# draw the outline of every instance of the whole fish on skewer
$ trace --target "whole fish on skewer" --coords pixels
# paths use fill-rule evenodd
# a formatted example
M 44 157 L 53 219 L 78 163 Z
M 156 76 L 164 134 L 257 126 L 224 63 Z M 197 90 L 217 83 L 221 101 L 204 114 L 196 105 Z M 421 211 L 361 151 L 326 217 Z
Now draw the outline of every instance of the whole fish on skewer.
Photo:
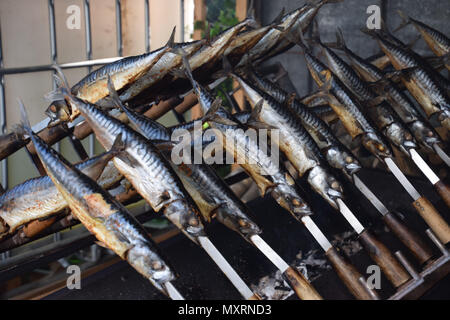
M 319 150 L 317 146 L 311 137 L 301 124 L 297 116 L 289 109 L 276 102 L 272 97 L 257 89 L 237 75 L 232 74 L 243 89 L 250 102 L 255 106 L 261 99 L 263 102 L 258 118 L 265 123 L 278 129 L 279 133 L 279 147 L 298 172 L 299 176 L 305 176 L 308 182 L 317 193 L 335 208 L 338 208 L 336 198 L 342 198 L 342 188 L 339 182 L 329 171 L 325 166 Z
M 376 239 L 360 222 L 347 206 L 343 199 L 343 191 L 339 184 L 339 192 L 335 192 L 336 188 L 331 184 L 329 187 L 324 181 L 338 182 L 327 170 L 324 163 L 317 156 L 318 161 L 310 171 L 304 173 L 313 189 L 317 192 L 335 208 L 339 210 L 343 216 L 352 227 L 360 236 L 360 240 L 370 255 L 378 264 L 391 282 L 397 287 L 405 283 L 410 277 L 400 264 L 383 244 Z M 234 75 L 243 89 L 251 104 L 263 99 L 262 110 L 258 113 L 261 120 L 266 123 L 279 129 L 279 144 L 280 148 L 300 174 L 299 163 L 302 159 L 297 155 L 293 157 L 292 148 L 297 150 L 302 147 L 307 148 L 315 154 L 319 153 L 319 150 L 313 150 L 314 143 L 311 138 L 307 139 L 303 136 L 295 134 L 301 126 L 301 121 L 286 109 L 279 104 L 270 96 L 259 90 L 241 78 Z M 286 139 L 289 135 L 297 141 L 301 144 L 292 143 L 293 139 Z M 318 166 L 323 171 L 313 172 Z M 326 197 L 323 194 L 323 190 L 327 192 Z M 285 142 L 290 148 L 286 148 Z M 295 126 L 296 130 L 292 130 Z M 377 254 L 373 254 L 376 250 Z
M 187 76 L 191 82 L 205 116 L 203 120 L 208 121 L 208 125 L 219 131 L 224 141 L 222 145 L 254 180 L 262 195 L 269 191 L 271 196 L 297 220 L 304 224 L 307 229 L 325 252 L 330 261 L 347 287 L 354 296 L 360 299 L 373 299 L 377 297 L 376 293 L 362 284 L 359 279 L 360 275 L 354 267 L 343 259 L 310 217 L 312 212 L 308 204 L 302 199 L 294 180 L 281 163 L 274 163 L 271 157 L 258 144 L 254 139 L 250 139 L 244 131 L 250 127 L 241 123 L 221 106 L 220 100 L 214 98 L 212 94 L 195 81 L 190 70 L 189 63 L 184 57 L 184 64 Z M 254 117 L 250 117 L 247 122 L 256 127 L 261 124 Z M 232 141 L 232 148 L 226 141 Z
M 332 94 L 332 98 L 329 102 L 330 106 L 338 116 L 347 131 L 353 139 L 361 137 L 361 141 L 363 146 L 376 157 L 380 159 L 391 156 L 391 151 L 388 145 L 382 136 L 364 113 L 362 107 L 356 98 L 332 72 L 332 71 L 313 55 L 301 42 L 300 44 L 304 49 L 304 54 L 307 65 L 311 75 L 319 87 Z M 323 96 L 330 98 L 325 91 Z
M 197 207 L 170 165 L 155 145 L 140 134 L 95 106 L 84 102 L 70 94 L 62 78 L 57 81 L 60 83 L 59 94 L 72 104 L 76 104 L 82 115 L 93 129 L 99 142 L 106 148 L 111 145 L 113 139 L 121 133 L 126 150 L 113 160 L 116 167 L 133 186 L 136 190 L 150 205 L 155 212 L 162 210 L 164 215 L 190 239 L 201 246 L 208 253 L 218 266 L 246 299 L 254 299 L 255 295 L 248 287 L 206 236 Z M 121 102 L 110 80 L 108 80 L 110 95 L 119 107 Z
M 450 99 L 441 84 L 437 79 L 436 72 L 424 61 L 417 55 L 391 42 L 377 32 L 367 32 L 376 39 L 380 47 L 389 58 L 395 69 L 399 70 L 403 70 L 401 78 L 404 85 L 421 106 L 431 121 L 435 120 L 439 121 L 442 126 L 448 130 L 450 129 Z
M 273 262 L 278 269 L 282 272 L 286 279 L 297 294 L 302 299 L 312 299 L 317 300 L 322 299 L 320 296 L 304 277 L 286 263 L 260 236 L 261 230 L 250 218 L 251 213 L 247 206 L 233 193 L 229 187 L 215 172 L 209 165 L 203 164 L 194 164 L 195 155 L 190 162 L 177 165 L 172 163 L 172 166 L 183 183 L 183 184 L 196 203 L 205 219 L 210 221 L 213 215 L 223 224 L 240 235 L 246 240 L 253 244 L 269 259 Z M 160 140 L 167 135 L 168 130 L 154 121 L 131 110 L 125 106 L 122 106 L 130 120 L 145 137 L 152 140 Z M 166 157 L 170 159 L 171 148 L 162 142 L 161 145 L 167 154 Z
M 146 278 L 159 290 L 173 299 L 184 299 L 169 281 L 176 279 L 167 263 L 163 260 L 154 243 L 145 230 L 133 216 L 117 201 L 94 181 L 68 162 L 38 137 L 32 130 L 28 120 L 24 106 L 21 104 L 22 117 L 24 128 L 32 140 L 38 154 L 49 176 L 70 207 L 72 212 L 95 237 L 118 255 L 129 263 L 132 267 Z M 120 133 L 118 139 L 122 139 Z
M 332 71 L 361 102 L 361 105 L 366 106 L 365 110 L 390 142 L 397 147 L 408 156 L 411 149 L 417 148 L 417 146 L 412 135 L 403 124 L 394 112 L 389 104 L 382 97 L 380 102 L 375 101 L 381 97 L 375 93 L 359 76 L 352 68 L 335 53 L 318 39 L 317 42 L 321 47 L 328 62 L 329 67 Z
M 33 178 L 10 189 L 0 196 L 0 213 L 1 225 L 0 238 L 13 233 L 20 227 L 34 220 L 47 218 L 54 214 L 60 213 L 64 209 L 68 207 L 67 202 L 48 176 L 41 176 L 43 177 Z M 92 158 L 75 165 L 76 168 L 98 183 L 103 188 L 107 189 L 113 185 L 111 179 L 107 180 L 100 179 L 105 167 L 111 159 L 123 151 L 123 146 L 117 141 L 108 152 Z
M 438 56 L 448 56 L 450 53 L 450 39 L 446 35 L 439 31 L 429 26 L 422 22 L 412 18 L 406 15 L 406 14 L 399 10 L 398 12 L 403 21 L 401 25 L 396 29 L 396 31 L 410 24 L 413 25 L 420 34 L 432 51 Z M 450 70 L 450 62 L 447 61 L 445 64 L 446 68 Z
M 403 122 L 407 124 L 409 128 L 418 142 L 429 150 L 433 150 L 435 144 L 439 144 L 442 143 L 438 135 L 434 130 L 416 109 L 414 105 L 411 101 L 390 79 L 386 79 L 386 76 L 384 72 L 357 55 L 346 46 L 341 32 L 337 32 L 337 49 L 342 49 L 352 64 L 352 65 L 365 80 L 371 82 L 386 81 L 383 92 L 387 93 L 387 98 L 391 105 Z M 378 89 L 376 85 L 370 88 Z
M 153 67 L 165 53 L 171 50 L 174 44 L 175 28 L 174 28 L 167 44 L 163 47 L 151 52 L 136 56 L 127 57 L 106 65 L 90 73 L 71 88 L 71 93 L 78 98 L 93 104 L 109 95 L 107 80 L 108 75 L 110 75 L 115 86 L 118 89 L 124 88 L 134 82 L 141 77 Z M 61 122 L 69 121 L 73 121 L 80 113 L 76 106 L 55 97 L 50 94 L 47 98 L 51 101 L 51 105 L 47 108 L 46 113 L 51 120 L 50 125 L 55 125 Z
M 277 102 L 290 108 L 298 117 L 305 128 L 314 140 L 330 166 L 343 171 L 343 173 L 350 176 L 361 168 L 359 161 L 352 154 L 335 136 L 327 124 L 296 98 L 292 100 L 290 95 L 280 87 L 271 81 L 264 78 L 260 75 L 252 68 L 246 68 L 244 76 L 247 79 L 253 84 L 273 97 Z

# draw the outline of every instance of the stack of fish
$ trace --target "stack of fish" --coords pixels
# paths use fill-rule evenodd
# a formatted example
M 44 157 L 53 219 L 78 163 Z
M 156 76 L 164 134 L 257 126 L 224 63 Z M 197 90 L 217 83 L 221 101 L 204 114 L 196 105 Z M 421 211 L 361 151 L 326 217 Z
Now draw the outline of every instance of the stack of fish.
M 260 250 L 283 274 L 300 299 L 321 299 L 320 295 L 302 274 L 287 264 L 261 237 L 262 231 L 252 219 L 250 210 L 230 189 L 209 165 L 172 161 L 171 153 L 177 144 L 171 139 L 175 129 L 195 130 L 195 122 L 167 128 L 137 112 L 142 104 L 154 106 L 160 100 L 186 93 L 193 89 L 204 115 L 200 128 L 214 128 L 217 140 L 234 142 L 222 146 L 255 182 L 262 195 L 270 194 L 278 204 L 304 225 L 318 243 L 350 292 L 358 299 L 378 299 L 377 293 L 364 282 L 360 273 L 341 255 L 312 220 L 314 212 L 295 180 L 295 176 L 304 177 L 310 187 L 343 216 L 357 234 L 362 245 L 396 288 L 412 280 L 410 275 L 383 243 L 375 238 L 345 203 L 345 191 L 335 172 L 339 171 L 361 191 L 382 215 L 385 223 L 410 250 L 422 265 L 431 260 L 433 254 L 420 237 L 399 221 L 357 176 L 363 166 L 349 148 L 340 142 L 329 125 L 312 108 L 318 99 L 329 105 L 353 140 L 357 141 L 390 170 L 413 198 L 413 205 L 444 244 L 450 242 L 450 228 L 430 202 L 418 193 L 394 162 L 392 148 L 397 148 L 413 161 L 435 187 L 446 204 L 450 207 L 450 191 L 418 153 L 420 147 L 437 154 L 449 165 L 444 149 L 450 123 L 450 99 L 448 95 L 448 81 L 426 61 L 386 30 L 367 32 L 378 41 L 385 56 L 372 63 L 358 56 L 346 46 L 341 32 L 337 32 L 337 43 L 324 45 L 317 36 L 310 40 L 324 52 L 328 66 L 317 58 L 302 36 L 321 7 L 333 0 L 321 0 L 305 5 L 287 14 L 282 13 L 268 26 L 258 27 L 253 18 L 248 18 L 211 39 L 184 43 L 174 43 L 172 34 L 165 47 L 143 55 L 125 58 L 94 71 L 70 88 L 60 69 L 57 79 L 58 88 L 47 96 L 52 102 L 46 112 L 52 125 L 73 120 L 81 115 L 92 129 L 97 139 L 108 152 L 74 166 L 53 150 L 31 130 L 25 109 L 22 104 L 22 135 L 30 136 L 48 176 L 30 180 L 8 191 L 0 197 L 1 236 L 6 238 L 31 221 L 53 216 L 65 208 L 105 245 L 124 259 L 163 293 L 174 299 L 184 298 L 171 283 L 175 275 L 146 232 L 125 207 L 106 192 L 124 178 L 156 212 L 160 211 L 190 239 L 206 251 L 245 299 L 260 299 L 249 288 L 210 241 L 203 225 L 214 217 Z M 314 94 L 301 99 L 260 75 L 254 66 L 297 45 L 302 47 L 307 67 L 320 89 Z M 207 86 L 217 79 L 231 77 L 238 82 L 253 110 L 231 114 Z M 437 31 L 403 15 L 406 22 L 415 26 L 445 66 L 450 47 L 450 40 Z M 245 133 L 249 129 L 266 130 L 288 162 L 275 161 L 269 152 Z M 350 66 L 332 48 L 343 51 L 350 61 Z M 376 68 L 392 64 L 396 71 L 386 71 Z M 127 115 L 126 123 L 116 118 L 119 111 Z M 423 111 L 404 93 L 406 87 Z M 212 142 L 202 139 L 205 148 Z M 440 137 L 433 126 L 439 127 Z

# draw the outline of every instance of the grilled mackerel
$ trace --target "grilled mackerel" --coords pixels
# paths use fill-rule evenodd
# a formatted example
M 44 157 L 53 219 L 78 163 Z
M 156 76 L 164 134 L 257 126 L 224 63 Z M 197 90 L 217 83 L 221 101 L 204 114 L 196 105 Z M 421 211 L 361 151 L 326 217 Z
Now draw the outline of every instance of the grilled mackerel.
M 148 202 L 155 212 L 162 209 L 165 216 L 181 230 L 192 240 L 197 243 L 197 238 L 204 235 L 203 226 L 199 218 L 197 208 L 167 161 L 161 154 L 157 147 L 140 134 L 95 106 L 84 102 L 70 94 L 66 88 L 60 87 L 61 94 L 72 104 L 76 104 L 81 113 L 93 130 L 99 142 L 106 148 L 110 147 L 115 138 L 121 133 L 125 151 L 113 159 L 114 163 L 117 168 L 143 198 Z M 120 105 L 120 102 L 116 96 L 116 103 Z
M 375 156 L 380 159 L 391 156 L 391 150 L 370 120 L 368 120 L 362 109 L 357 99 L 333 73 L 320 61 L 305 48 L 304 56 L 310 73 L 317 85 L 332 94 L 332 98 L 329 102 L 331 107 L 338 116 L 345 128 L 352 138 L 361 137 L 362 145 Z
M 375 102 L 379 96 L 366 84 L 351 67 L 329 48 L 319 41 L 321 47 L 328 62 L 329 67 L 334 73 L 360 101 L 362 105 L 366 105 L 365 110 L 371 117 L 378 127 L 393 145 L 397 147 L 407 155 L 409 156 L 409 150 L 417 147 L 412 134 L 407 130 L 391 108 L 391 107 L 383 98 L 381 102 Z M 375 104 L 370 106 L 371 102 Z
M 326 167 L 323 160 L 319 149 L 311 137 L 301 124 L 300 119 L 289 109 L 284 107 L 267 94 L 254 87 L 240 77 L 234 74 L 234 78 L 239 82 L 251 104 L 256 105 L 259 101 L 263 101 L 258 117 L 261 121 L 275 128 L 279 131 L 279 146 L 281 150 L 296 169 L 300 176 L 306 176 L 308 182 L 313 189 L 323 198 L 334 207 L 337 208 L 336 198 L 342 198 L 342 188 L 340 184 Z
M 283 106 L 291 108 L 301 121 L 302 124 L 314 140 L 330 166 L 342 171 L 347 175 L 350 176 L 360 170 L 361 166 L 358 160 L 352 154 L 335 136 L 327 124 L 312 111 L 297 99 L 290 100 L 290 95 L 279 86 L 271 81 L 264 78 L 260 75 L 252 68 L 246 68 L 244 77 L 255 86 L 267 93 Z
M 0 238 L 12 233 L 20 227 L 34 220 L 47 218 L 54 214 L 59 213 L 69 205 L 48 176 L 43 176 L 30 179 L 10 189 L 0 196 L 0 215 L 1 223 Z M 101 187 L 105 189 L 110 188 L 113 184 L 111 179 L 99 179 L 110 160 L 122 151 L 122 146 L 116 143 L 108 152 L 92 158 L 78 164 L 74 166 L 93 180 L 98 182 Z
M 385 73 L 372 64 L 357 55 L 346 46 L 342 35 L 339 31 L 337 35 L 338 42 L 337 43 L 338 49 L 342 49 L 350 61 L 355 70 L 363 77 L 365 81 L 372 82 L 376 82 L 380 81 L 386 83 L 381 87 L 377 86 L 373 86 L 373 89 L 380 88 L 379 93 L 387 94 L 387 98 L 394 110 L 403 122 L 407 125 L 409 129 L 420 144 L 429 150 L 433 150 L 433 145 L 437 143 L 440 145 L 441 141 L 438 135 L 433 128 L 422 116 L 416 109 L 409 97 L 401 90 L 397 86 L 394 82 L 387 78 Z
M 441 82 L 437 78 L 436 73 L 426 62 L 413 52 L 391 42 L 377 32 L 371 32 L 370 34 L 375 37 L 381 49 L 389 58 L 395 69 L 400 70 L 405 70 L 401 78 L 402 82 L 411 94 L 421 106 L 431 121 L 437 119 L 444 128 L 450 130 L 450 99 L 447 94 L 445 89 L 441 86 Z
M 74 214 L 95 237 L 128 263 L 137 271 L 145 277 L 160 291 L 167 294 L 165 284 L 175 278 L 167 263 L 162 259 L 154 243 L 140 224 L 124 207 L 94 181 L 68 162 L 42 140 L 31 130 L 24 108 L 22 104 L 22 114 L 25 129 L 31 138 L 38 154 L 49 176 L 58 190 L 63 196 Z

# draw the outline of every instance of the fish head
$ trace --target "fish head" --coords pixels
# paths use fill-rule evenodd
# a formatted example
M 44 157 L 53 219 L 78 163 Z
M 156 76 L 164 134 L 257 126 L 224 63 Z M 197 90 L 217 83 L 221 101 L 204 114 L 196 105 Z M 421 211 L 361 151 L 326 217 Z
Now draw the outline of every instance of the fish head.
M 381 160 L 384 158 L 393 156 L 392 155 L 392 153 L 389 147 L 376 133 L 372 132 L 368 132 L 363 135 L 362 139 L 362 143 L 366 149 L 374 155 Z
M 343 189 L 340 183 L 336 179 L 330 172 L 324 168 L 320 166 L 316 166 L 309 171 L 307 179 L 309 183 L 315 191 L 321 195 L 330 205 L 337 209 L 338 206 L 335 199 L 343 197 Z
M 253 235 L 259 234 L 263 231 L 258 227 L 258 225 L 251 220 L 237 207 L 230 203 L 224 203 L 216 208 L 213 212 L 217 214 L 217 219 L 231 229 L 237 232 L 243 236 L 247 239 Z
M 204 228 L 200 218 L 200 214 L 198 210 L 192 202 L 185 199 L 180 199 L 171 202 L 165 207 L 164 213 L 169 219 L 172 222 L 178 227 L 192 240 L 197 243 L 197 238 L 201 236 L 205 236 Z
M 358 160 L 351 152 L 337 146 L 334 146 L 326 150 L 326 159 L 329 164 L 333 167 L 340 170 L 344 170 L 346 174 L 350 176 L 359 171 L 362 167 Z
M 175 277 L 168 265 L 153 251 L 144 243 L 135 245 L 127 251 L 126 259 L 136 270 L 152 282 L 153 285 L 161 291 L 166 292 L 163 284 L 167 282 L 175 279 Z
M 309 206 L 300 196 L 293 186 L 286 184 L 277 184 L 271 191 L 271 195 L 277 202 L 281 206 L 288 211 L 298 220 L 305 216 L 311 215 L 312 212 Z
M 57 101 L 53 101 L 48 107 L 45 112 L 45 113 L 50 119 L 50 121 L 49 126 L 53 126 L 61 122 L 65 122 L 70 121 L 70 114 L 71 116 L 70 108 L 66 102 L 65 100 L 59 100 Z
M 441 139 L 440 138 L 434 130 L 430 129 L 430 127 L 425 125 L 423 122 L 419 121 L 415 121 L 410 125 L 410 129 L 412 132 L 414 136 L 422 145 L 431 150 L 433 150 L 433 145 L 437 143 L 441 143 Z
M 411 133 L 403 128 L 402 126 L 397 123 L 393 123 L 384 129 L 384 134 L 391 139 L 392 142 L 404 152 L 409 155 L 408 149 L 409 150 L 412 148 L 417 148 L 417 145 Z

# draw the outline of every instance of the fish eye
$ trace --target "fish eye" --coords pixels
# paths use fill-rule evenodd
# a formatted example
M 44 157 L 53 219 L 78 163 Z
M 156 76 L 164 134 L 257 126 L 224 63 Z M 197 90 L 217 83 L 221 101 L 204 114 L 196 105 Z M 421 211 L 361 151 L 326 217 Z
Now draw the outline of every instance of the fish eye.
M 199 222 L 197 218 L 193 217 L 191 218 L 190 218 L 188 223 L 190 224 L 188 225 L 194 226 L 198 226 L 199 224 Z
M 240 219 L 238 222 L 241 227 L 247 227 L 249 224 L 244 219 Z
M 49 108 L 50 111 L 54 113 L 58 112 L 57 111 L 57 107 L 56 106 L 52 104 Z

